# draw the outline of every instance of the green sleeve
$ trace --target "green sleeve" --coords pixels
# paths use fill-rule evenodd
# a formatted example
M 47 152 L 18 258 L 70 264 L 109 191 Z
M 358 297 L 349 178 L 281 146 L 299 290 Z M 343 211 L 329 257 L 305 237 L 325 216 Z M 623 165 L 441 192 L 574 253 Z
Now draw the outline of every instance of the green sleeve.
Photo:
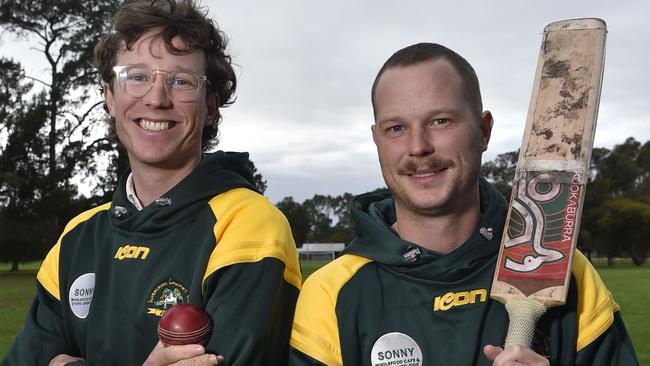
M 289 366 L 324 366 L 326 365 L 292 347 L 290 347 L 289 360 Z
M 48 365 L 52 358 L 60 354 L 80 355 L 78 351 L 72 348 L 64 326 L 60 311 L 60 302 L 37 282 L 37 293 L 26 316 L 23 328 L 14 340 L 1 364 L 2 366 L 25 365 Z
M 614 320 L 610 327 L 600 336 L 595 340 L 577 352 L 575 365 L 579 366 L 594 366 L 639 365 L 631 340 L 628 334 L 619 311 L 614 314 Z
M 284 365 L 288 363 L 288 343 L 293 315 L 299 290 L 284 279 L 285 264 L 277 258 L 268 257 L 256 262 L 233 264 L 212 273 L 204 284 L 206 302 L 205 309 L 213 320 L 213 333 L 206 348 L 209 352 L 225 356 L 227 366 Z

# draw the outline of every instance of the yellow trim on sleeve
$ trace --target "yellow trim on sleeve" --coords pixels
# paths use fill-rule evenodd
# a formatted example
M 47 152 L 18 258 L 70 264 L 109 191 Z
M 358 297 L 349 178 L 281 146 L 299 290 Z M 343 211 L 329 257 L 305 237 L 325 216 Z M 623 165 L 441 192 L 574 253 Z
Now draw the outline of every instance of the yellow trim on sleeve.
M 256 262 L 269 257 L 277 258 L 285 264 L 284 279 L 290 284 L 300 290 L 302 280 L 295 243 L 287 220 L 282 213 L 263 196 L 246 188 L 237 188 L 218 195 L 209 202 L 217 221 L 213 229 L 217 245 L 210 256 L 203 281 L 216 271 L 227 266 L 238 263 L 249 263 Z
M 291 334 L 290 343 L 292 347 L 309 356 L 329 366 L 339 366 L 343 364 L 340 343 L 338 324 L 336 313 L 336 305 L 340 289 L 366 264 L 372 260 L 366 258 L 350 255 L 343 255 L 312 274 L 305 282 L 299 296 Z
M 619 311 L 619 307 L 606 287 L 595 269 L 583 254 L 576 250 L 573 261 L 572 268 L 572 273 L 576 280 L 578 291 L 578 306 L 577 310 L 578 322 L 577 351 L 587 346 L 601 335 L 610 327 L 614 320 L 614 313 Z
M 56 243 L 48 253 L 41 266 L 37 275 L 37 279 L 46 290 L 54 297 L 60 301 L 59 270 L 59 256 L 61 243 L 64 236 L 82 222 L 86 221 L 100 211 L 106 210 L 110 208 L 111 203 L 107 203 L 86 211 L 73 218 L 66 226 L 63 232 Z

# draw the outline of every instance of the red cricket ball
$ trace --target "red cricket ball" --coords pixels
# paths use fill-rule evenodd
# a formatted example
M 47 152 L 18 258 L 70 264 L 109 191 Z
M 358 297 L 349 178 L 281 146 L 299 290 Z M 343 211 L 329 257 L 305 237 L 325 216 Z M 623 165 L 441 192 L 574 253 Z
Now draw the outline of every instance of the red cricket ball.
M 172 345 L 201 344 L 205 346 L 209 340 L 212 329 L 210 319 L 204 311 L 195 305 L 187 303 L 181 303 L 173 306 L 165 312 L 159 321 L 158 328 L 158 334 L 161 341 L 165 347 Z

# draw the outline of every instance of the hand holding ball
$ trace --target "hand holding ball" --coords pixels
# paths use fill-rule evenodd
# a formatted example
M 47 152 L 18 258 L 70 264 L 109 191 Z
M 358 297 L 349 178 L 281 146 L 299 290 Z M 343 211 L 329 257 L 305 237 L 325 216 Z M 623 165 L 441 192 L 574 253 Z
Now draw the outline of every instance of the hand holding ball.
M 160 320 L 158 326 L 158 334 L 161 341 L 165 347 L 172 345 L 201 344 L 205 346 L 209 340 L 212 329 L 210 319 L 206 313 L 195 305 L 187 303 L 183 303 L 174 306 L 167 310 Z

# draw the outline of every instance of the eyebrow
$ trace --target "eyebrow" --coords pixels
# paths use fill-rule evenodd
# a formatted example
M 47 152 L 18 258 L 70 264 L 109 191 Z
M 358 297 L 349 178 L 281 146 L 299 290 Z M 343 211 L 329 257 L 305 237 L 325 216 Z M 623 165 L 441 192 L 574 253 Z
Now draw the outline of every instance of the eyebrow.
M 203 75 L 199 72 L 191 69 L 185 68 L 181 66 L 175 67 L 174 68 L 170 70 L 166 69 L 153 68 L 145 64 L 140 63 L 136 63 L 130 64 L 127 63 L 122 66 L 139 66 L 153 70 L 172 72 L 180 72 L 178 71 L 190 72 L 200 76 Z
M 426 120 L 430 120 L 438 115 L 450 115 L 453 117 L 460 115 L 459 109 L 449 108 L 445 108 L 441 109 L 432 109 L 422 114 L 427 116 Z M 388 115 L 387 117 L 375 118 L 375 124 L 378 125 L 391 122 L 397 121 L 401 121 L 404 119 L 400 116 L 396 115 Z

